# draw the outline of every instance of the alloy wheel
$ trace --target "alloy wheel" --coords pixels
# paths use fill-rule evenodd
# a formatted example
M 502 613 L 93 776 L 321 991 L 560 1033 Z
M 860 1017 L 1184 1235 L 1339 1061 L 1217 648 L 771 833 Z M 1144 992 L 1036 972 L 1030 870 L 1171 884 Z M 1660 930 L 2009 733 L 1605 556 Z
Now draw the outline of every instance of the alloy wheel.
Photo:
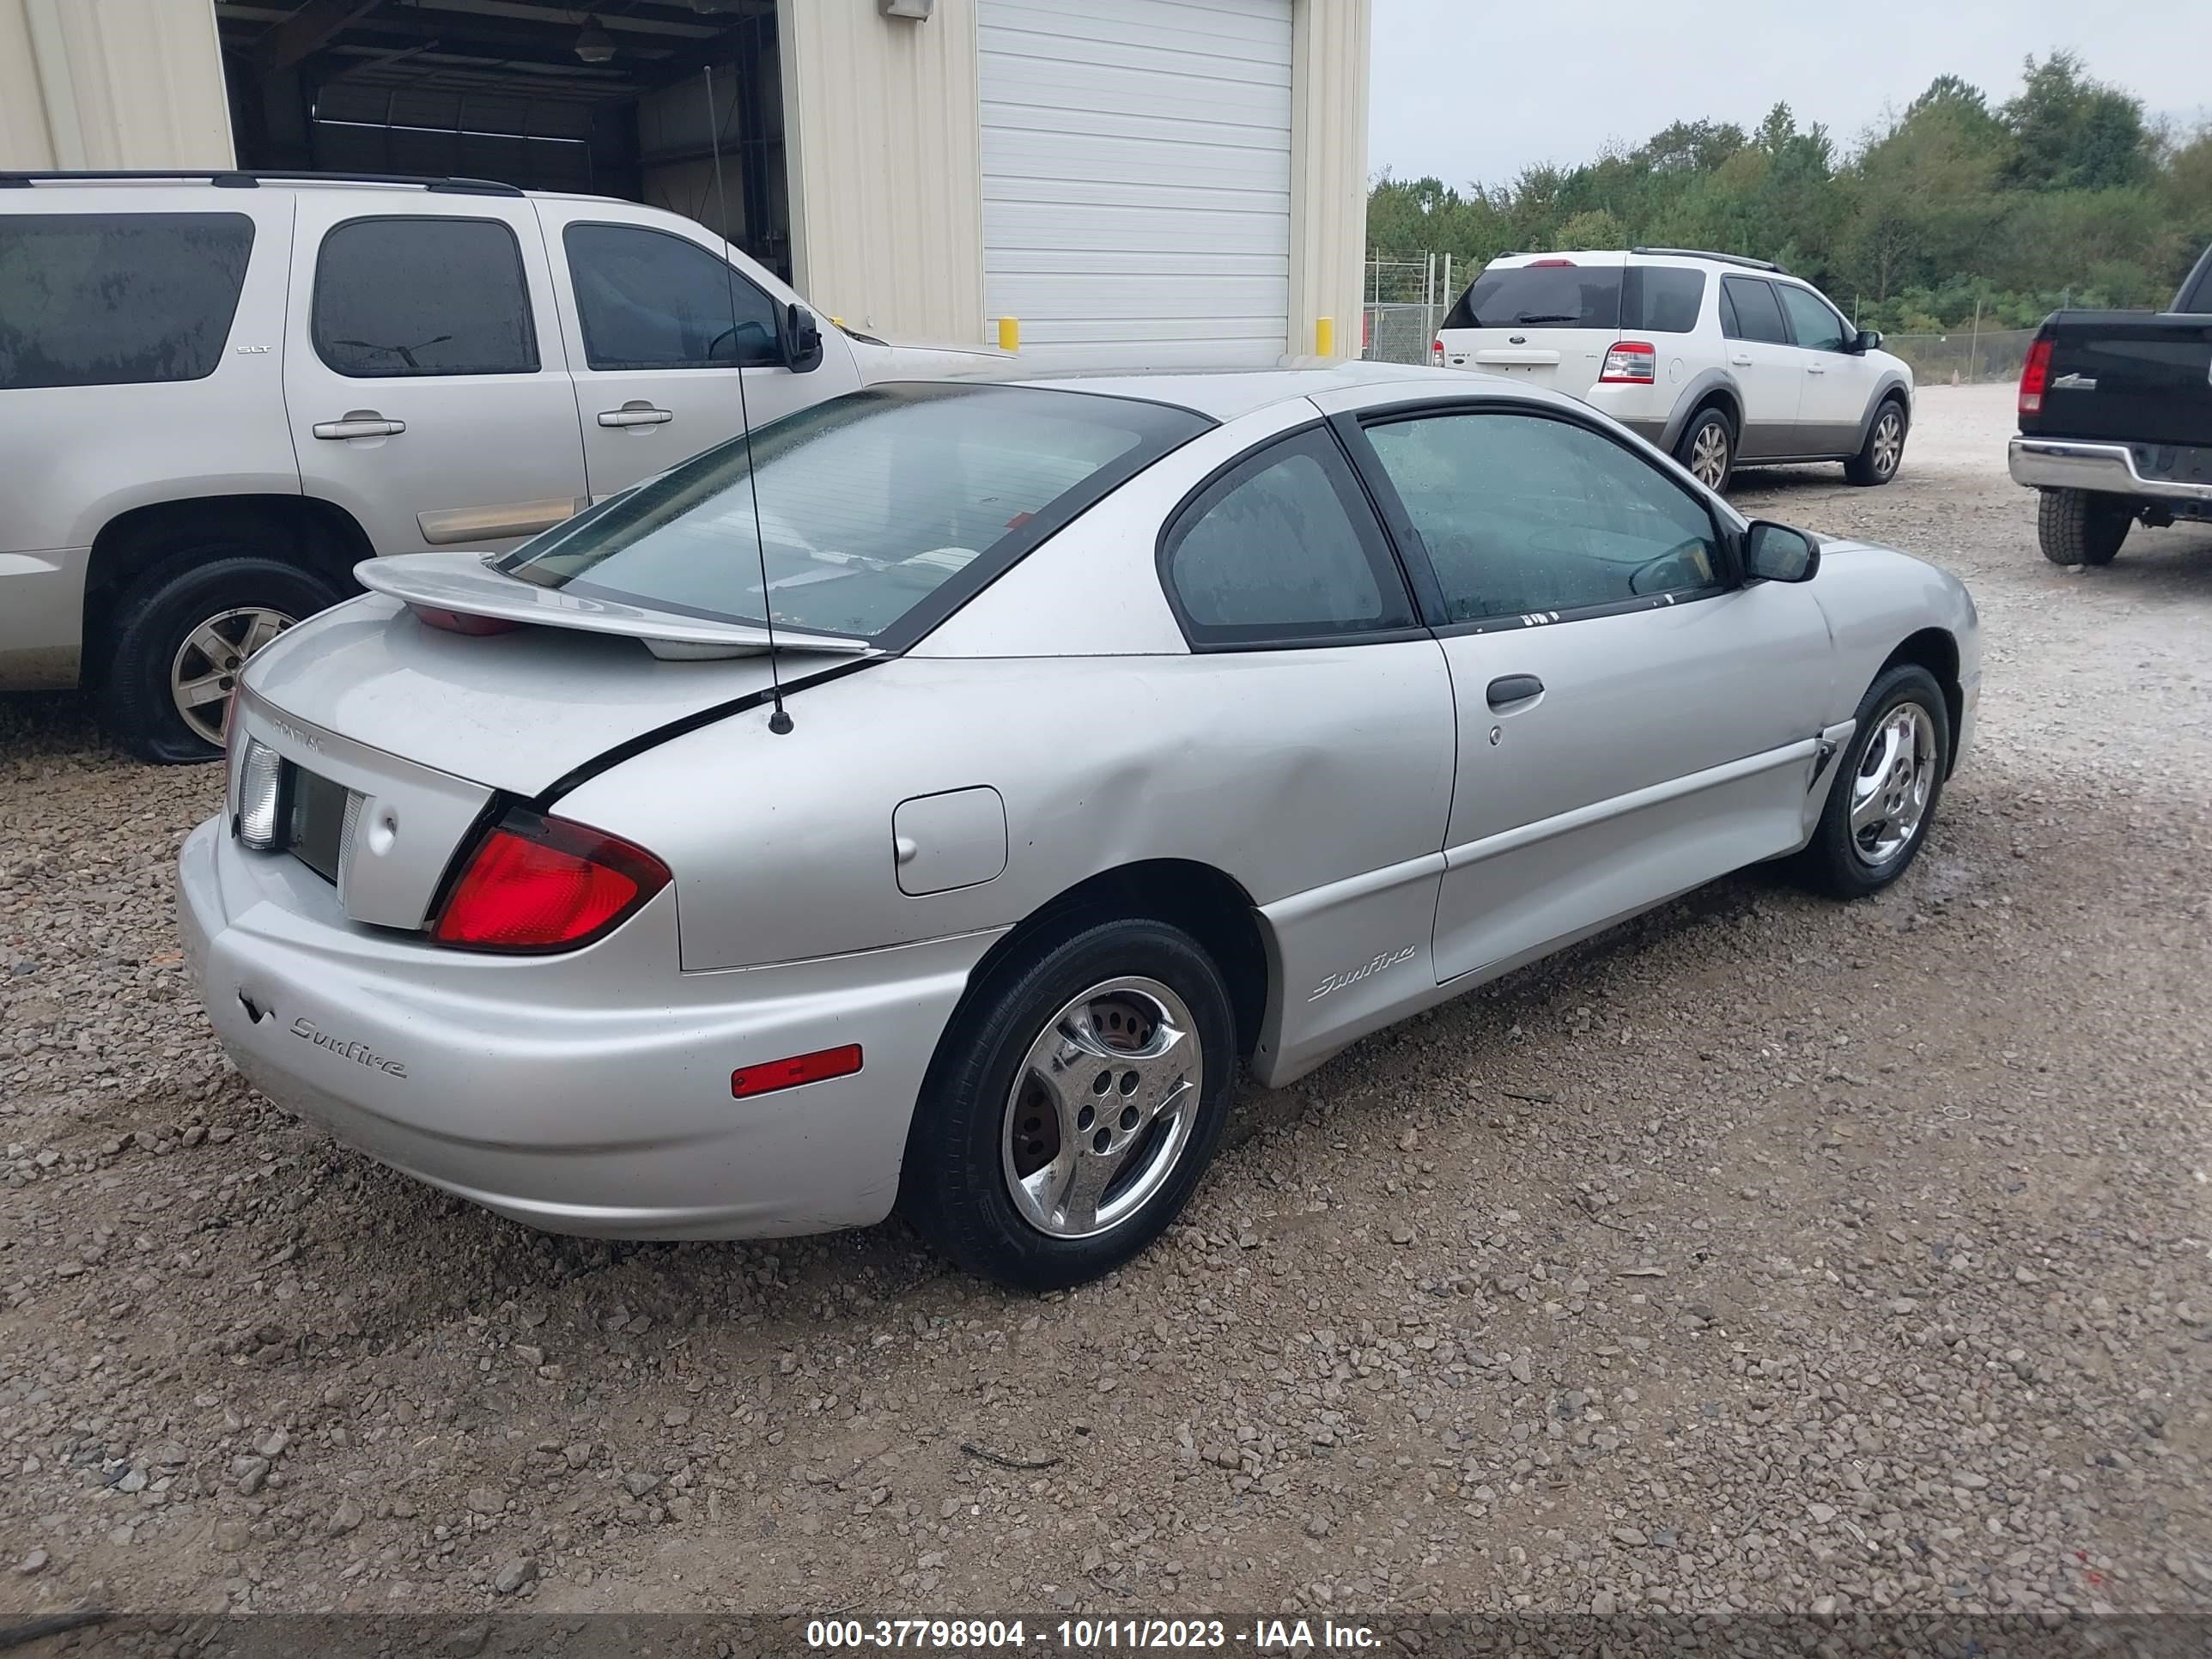
M 1011 1089 L 1003 1119 L 1001 1162 L 1009 1196 L 1027 1224 L 1055 1238 L 1079 1239 L 1102 1235 L 1136 1214 L 1172 1174 L 1189 1141 L 1206 1085 L 1203 1046 L 1190 1010 L 1172 989 L 1153 978 L 1129 976 L 1099 982 L 1071 999 L 1046 1024 L 1024 1056 Z
M 1941 760 L 1934 724 L 1926 709 L 1908 701 L 1889 710 L 1867 745 L 1852 782 L 1848 821 L 1854 850 L 1863 865 L 1884 866 L 1910 845 L 1919 832 L 1935 790 Z
M 192 629 L 175 653 L 170 671 L 170 690 L 177 713 L 193 732 L 211 745 L 222 745 L 224 713 L 246 659 L 296 622 L 293 616 L 266 607 L 242 607 L 222 611 Z
M 1878 419 L 1874 430 L 1870 458 L 1876 477 L 1887 478 L 1895 471 L 1901 458 L 1903 438 L 1903 419 L 1893 407 L 1886 409 Z
M 1698 429 L 1692 444 L 1690 459 L 1690 470 L 1698 481 L 1711 489 L 1719 490 L 1727 476 L 1729 461 L 1729 441 L 1726 427 L 1716 419 Z

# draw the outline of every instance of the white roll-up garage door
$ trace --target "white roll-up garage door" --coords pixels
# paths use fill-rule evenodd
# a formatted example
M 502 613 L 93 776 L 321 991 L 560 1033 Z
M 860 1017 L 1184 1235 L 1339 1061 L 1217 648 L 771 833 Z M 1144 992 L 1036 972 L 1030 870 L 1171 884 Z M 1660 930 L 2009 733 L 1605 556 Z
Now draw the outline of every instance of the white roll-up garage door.
M 1106 367 L 1273 362 L 1288 349 L 1292 0 L 981 0 L 979 33 L 986 303 L 990 315 L 1018 318 L 1024 355 L 1040 362 Z

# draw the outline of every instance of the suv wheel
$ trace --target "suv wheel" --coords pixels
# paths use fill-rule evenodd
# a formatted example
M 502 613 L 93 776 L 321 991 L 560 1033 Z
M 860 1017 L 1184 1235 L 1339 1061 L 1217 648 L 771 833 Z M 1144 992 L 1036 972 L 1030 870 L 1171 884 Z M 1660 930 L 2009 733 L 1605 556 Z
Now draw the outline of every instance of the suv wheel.
M 1224 1120 L 1237 1053 L 1228 992 L 1209 956 L 1182 930 L 1146 918 L 1104 921 L 1035 949 L 995 974 L 949 1033 L 916 1109 L 903 1178 L 905 1207 L 923 1232 L 963 1267 L 1012 1287 L 1038 1291 L 1071 1286 L 1111 1270 L 1142 1251 L 1181 1212 L 1212 1158 Z
M 2040 490 L 2038 510 L 2039 544 L 2045 558 L 2059 565 L 2107 566 L 2116 557 L 2131 527 L 2134 515 L 2132 504 L 2126 498 L 2099 492 L 2069 489 L 2051 489 Z
M 143 759 L 167 764 L 205 761 L 220 755 L 227 707 L 246 658 L 292 624 L 336 602 L 340 595 L 325 580 L 293 565 L 260 556 L 231 555 L 215 548 L 155 571 L 125 592 L 117 608 L 109 660 L 100 684 L 101 717 L 125 747 Z
M 1894 477 L 1900 465 L 1908 423 L 1902 404 L 1894 398 L 1887 398 L 1880 406 L 1858 455 L 1845 462 L 1846 480 L 1857 486 L 1877 486 L 1887 483 Z
M 1725 413 L 1717 408 L 1707 408 L 1696 414 L 1677 445 L 1677 459 L 1700 483 L 1717 494 L 1724 493 L 1731 478 L 1735 450 L 1735 430 Z

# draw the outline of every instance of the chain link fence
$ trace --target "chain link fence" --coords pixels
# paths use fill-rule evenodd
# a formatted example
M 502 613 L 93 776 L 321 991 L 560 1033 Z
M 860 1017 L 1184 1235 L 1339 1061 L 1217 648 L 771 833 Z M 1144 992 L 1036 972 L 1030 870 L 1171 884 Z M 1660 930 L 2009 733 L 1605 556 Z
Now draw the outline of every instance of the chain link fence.
M 1454 283 L 1467 272 L 1449 254 L 1427 254 L 1415 258 L 1374 258 L 1367 263 L 1364 295 L 1360 355 L 1369 360 L 1411 364 L 1426 364 L 1437 328 L 1456 297 Z
M 1912 368 L 1917 383 L 1921 386 L 2016 381 L 2036 330 L 2012 331 L 1961 331 L 1942 334 L 1890 334 L 1884 337 L 1883 349 L 1905 360 Z

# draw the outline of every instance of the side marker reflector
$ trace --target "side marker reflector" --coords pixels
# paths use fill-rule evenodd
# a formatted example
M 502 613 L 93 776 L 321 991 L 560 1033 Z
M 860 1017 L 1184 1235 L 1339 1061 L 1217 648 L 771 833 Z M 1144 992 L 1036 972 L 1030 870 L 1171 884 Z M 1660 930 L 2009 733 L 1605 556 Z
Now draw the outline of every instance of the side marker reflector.
M 733 1098 L 744 1098 L 859 1073 L 862 1068 L 862 1049 L 859 1044 L 850 1044 L 732 1071 L 730 1087 Z

